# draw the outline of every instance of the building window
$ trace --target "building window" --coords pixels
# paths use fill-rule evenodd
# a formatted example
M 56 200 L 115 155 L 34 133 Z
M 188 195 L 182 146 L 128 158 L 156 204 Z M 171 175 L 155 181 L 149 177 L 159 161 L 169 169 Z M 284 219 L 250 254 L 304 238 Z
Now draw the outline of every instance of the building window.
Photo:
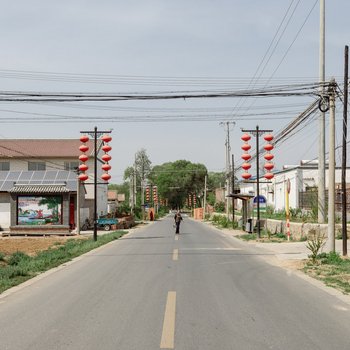
M 45 162 L 28 162 L 28 170 L 31 171 L 42 170 L 46 170 L 46 166 Z
M 8 162 L 0 162 L 0 171 L 9 171 L 10 169 L 10 163 Z
M 64 169 L 67 171 L 75 171 L 77 170 L 79 166 L 79 162 L 77 161 L 73 161 L 71 162 L 64 162 Z

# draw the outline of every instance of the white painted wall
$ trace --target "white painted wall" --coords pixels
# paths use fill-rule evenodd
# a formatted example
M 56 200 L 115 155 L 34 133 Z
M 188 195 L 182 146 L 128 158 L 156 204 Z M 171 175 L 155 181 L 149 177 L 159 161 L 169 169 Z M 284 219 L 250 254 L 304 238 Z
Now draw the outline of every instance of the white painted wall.
M 10 227 L 11 223 L 10 218 L 10 203 L 0 203 L 0 224 L 1 228 L 6 230 Z
M 287 179 L 289 179 L 291 187 L 290 186 L 289 204 L 290 208 L 297 208 L 299 204 L 299 192 L 305 191 L 307 187 L 314 187 L 318 185 L 318 172 L 317 168 L 311 169 L 293 166 L 290 170 L 287 169 L 274 175 L 276 176 L 271 180 L 271 183 L 263 183 L 266 181 L 262 176 L 260 186 L 260 194 L 267 198 L 267 205 L 273 206 L 276 211 L 285 210 L 286 192 L 286 187 Z M 256 195 L 256 183 L 242 183 L 240 183 L 241 194 L 252 194 Z M 341 184 L 341 169 L 337 168 L 335 174 L 335 178 L 336 184 Z M 346 181 L 348 185 L 350 182 L 350 172 L 347 168 L 346 175 Z M 328 168 L 326 171 L 326 188 L 328 188 Z

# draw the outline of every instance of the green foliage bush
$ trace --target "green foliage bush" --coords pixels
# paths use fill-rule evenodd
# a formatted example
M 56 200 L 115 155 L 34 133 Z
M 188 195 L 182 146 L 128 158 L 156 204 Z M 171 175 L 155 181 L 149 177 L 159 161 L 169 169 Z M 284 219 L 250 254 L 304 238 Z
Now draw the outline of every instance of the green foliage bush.
M 217 202 L 216 204 L 215 202 L 214 209 L 215 211 L 219 213 L 221 213 L 225 211 L 225 203 L 223 202 Z
M 331 252 L 329 253 L 325 253 L 321 259 L 321 262 L 322 264 L 337 265 L 341 264 L 343 261 L 343 260 L 339 254 L 340 253 L 335 252 Z
M 22 263 L 22 264 L 30 260 L 30 256 L 20 251 L 17 251 L 10 256 L 8 260 L 8 264 L 13 266 L 18 265 Z

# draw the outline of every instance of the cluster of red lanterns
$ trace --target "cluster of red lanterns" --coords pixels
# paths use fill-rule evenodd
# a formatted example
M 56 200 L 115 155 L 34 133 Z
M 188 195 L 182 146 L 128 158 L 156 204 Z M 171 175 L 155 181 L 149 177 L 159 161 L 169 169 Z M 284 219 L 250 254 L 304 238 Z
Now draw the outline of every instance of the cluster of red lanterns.
M 79 180 L 83 182 L 87 180 L 88 179 L 88 175 L 86 173 L 87 169 L 88 171 L 88 167 L 86 164 L 87 160 L 88 162 L 88 157 L 86 154 L 86 153 L 89 149 L 88 145 L 85 144 L 89 141 L 89 137 L 86 135 L 84 135 L 80 137 L 80 142 L 81 140 L 82 144 L 79 148 L 82 153 L 79 157 L 79 159 L 81 163 L 79 166 L 79 169 L 80 175 L 78 176 Z
M 241 147 L 244 152 L 241 157 L 244 161 L 243 165 L 242 163 L 242 168 L 243 168 L 245 172 L 242 174 L 242 178 L 246 180 L 250 179 L 252 175 L 248 172 L 251 167 L 251 165 L 249 162 L 251 158 L 251 155 L 247 152 L 251 149 L 251 145 L 248 142 L 251 138 L 252 137 L 248 134 L 243 134 L 241 138 L 244 142 L 244 143 Z
M 102 180 L 106 181 L 110 180 L 111 176 L 108 172 L 111 168 L 111 164 L 110 166 L 109 162 L 111 160 L 111 156 L 107 153 L 110 152 L 112 148 L 109 144 L 109 143 L 112 139 L 112 137 L 108 134 L 106 134 L 102 136 L 102 140 L 104 144 L 102 147 L 102 151 L 103 150 L 105 154 L 101 157 L 104 162 L 106 162 L 102 165 L 102 169 L 104 172 L 101 176 Z
M 149 203 L 150 201 L 150 186 L 147 186 L 146 189 L 146 202 Z
M 267 180 L 271 180 L 274 176 L 273 172 L 272 174 L 272 169 L 274 168 L 274 164 L 270 161 L 275 157 L 271 153 L 274 147 L 271 142 L 274 138 L 273 135 L 269 134 L 268 134 L 264 136 L 264 140 L 267 142 L 264 147 L 264 148 L 266 152 L 264 156 L 266 163 L 264 164 L 264 168 L 266 171 L 265 175 L 264 176 Z
M 188 207 L 191 207 L 192 205 L 192 196 L 190 193 L 188 196 Z
M 86 135 L 79 137 L 82 144 L 79 148 L 82 153 L 79 157 L 80 162 L 79 169 L 80 175 L 78 176 L 79 180 L 83 182 L 89 179 L 86 173 L 89 167 L 85 164 L 89 159 L 86 153 L 89 149 L 89 147 L 86 143 L 89 141 L 89 137 Z M 111 168 L 109 161 L 111 160 L 111 156 L 107 153 L 113 148 L 108 144 L 112 139 L 110 135 L 103 135 L 102 140 L 104 144 L 101 149 L 106 153 L 102 157 L 104 164 L 102 165 L 102 169 L 105 173 L 102 174 L 101 178 L 105 181 L 110 180 L 111 176 L 108 172 Z
M 153 186 L 153 199 L 154 203 L 158 203 L 158 191 L 157 186 Z

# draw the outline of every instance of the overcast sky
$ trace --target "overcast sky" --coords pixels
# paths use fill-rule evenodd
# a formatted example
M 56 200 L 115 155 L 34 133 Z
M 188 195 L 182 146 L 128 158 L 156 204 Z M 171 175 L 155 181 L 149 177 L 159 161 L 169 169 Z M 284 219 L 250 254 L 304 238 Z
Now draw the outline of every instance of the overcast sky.
M 318 81 L 319 43 L 319 2 L 314 0 L 140 0 L 52 1 L 48 0 L 16 1 L 1 0 L 0 23 L 1 37 L 0 91 L 9 91 L 122 93 L 127 92 L 141 93 L 200 90 L 206 92 L 217 90 L 234 91 L 254 87 L 292 84 Z M 221 171 L 225 169 L 225 131 L 219 121 L 236 121 L 231 126 L 231 147 L 236 159 L 241 157 L 241 128 L 252 128 L 256 126 L 278 132 L 315 100 L 311 97 L 291 97 L 287 98 L 241 99 L 236 98 L 169 101 L 98 102 L 52 103 L 23 103 L 1 102 L 0 111 L 1 124 L 0 138 L 79 138 L 81 130 L 92 129 L 96 126 L 101 130 L 112 130 L 112 182 L 121 183 L 124 169 L 132 164 L 135 153 L 141 148 L 145 148 L 153 165 L 183 159 L 205 164 L 210 171 Z M 349 20 L 350 0 L 326 0 L 326 78 L 335 77 L 342 85 L 344 45 L 349 44 L 350 32 Z M 312 159 L 318 156 L 318 122 L 314 118 L 304 128 L 274 151 L 278 169 L 284 164 L 298 164 L 301 159 Z M 337 116 L 337 145 L 341 142 L 340 120 L 342 113 L 340 104 Z M 109 121 L 101 121 L 101 117 L 114 117 Z M 68 121 L 59 120 L 65 116 L 71 116 Z M 127 122 L 121 122 L 123 117 L 128 117 Z

